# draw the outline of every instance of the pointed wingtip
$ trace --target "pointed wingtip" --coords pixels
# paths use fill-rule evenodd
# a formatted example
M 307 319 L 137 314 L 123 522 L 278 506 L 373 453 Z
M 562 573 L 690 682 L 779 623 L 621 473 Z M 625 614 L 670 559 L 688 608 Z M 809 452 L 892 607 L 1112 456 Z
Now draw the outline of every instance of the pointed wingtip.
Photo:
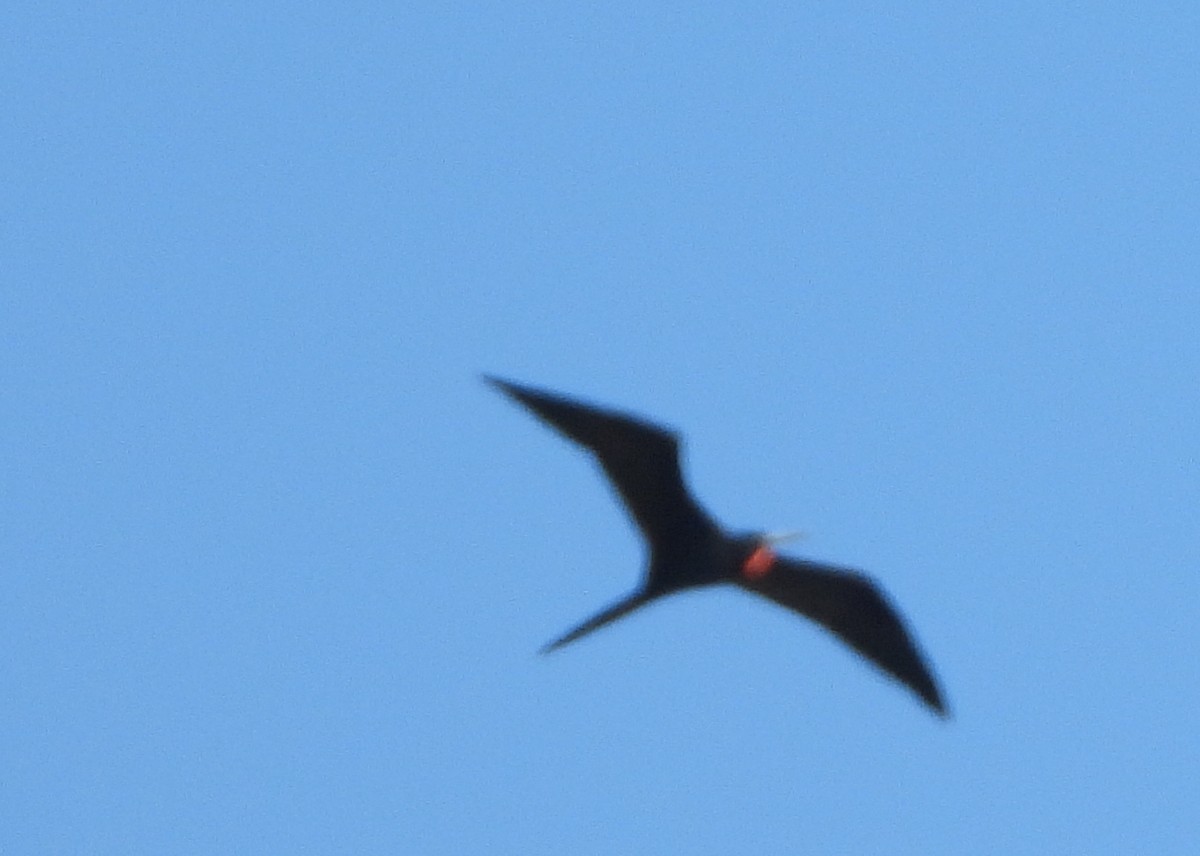
M 485 373 L 481 373 L 480 378 L 483 382 L 510 398 L 519 400 L 523 400 L 522 392 L 524 388 L 513 382 L 497 376 Z
M 930 686 L 921 688 L 913 687 L 917 694 L 926 706 L 941 720 L 947 722 L 953 718 L 952 712 L 937 686 L 931 683 Z

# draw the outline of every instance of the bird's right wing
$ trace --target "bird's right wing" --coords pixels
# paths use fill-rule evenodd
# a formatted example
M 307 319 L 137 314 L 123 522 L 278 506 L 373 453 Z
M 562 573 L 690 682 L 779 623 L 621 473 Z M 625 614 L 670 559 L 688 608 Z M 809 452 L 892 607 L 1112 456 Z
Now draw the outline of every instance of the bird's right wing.
M 684 484 L 679 463 L 677 436 L 673 433 L 653 424 L 613 411 L 581 404 L 567 398 L 486 375 L 485 380 L 526 407 L 550 426 L 590 451 L 596 458 L 615 487 L 634 521 L 653 545 L 663 545 L 680 533 L 693 533 L 698 525 L 708 525 L 708 518 L 691 497 Z
M 801 614 L 825 627 L 864 657 L 908 687 L 939 715 L 946 716 L 948 712 L 935 678 L 899 614 L 873 580 L 857 571 L 803 560 L 778 558 L 765 574 L 751 578 L 739 578 L 738 584 Z

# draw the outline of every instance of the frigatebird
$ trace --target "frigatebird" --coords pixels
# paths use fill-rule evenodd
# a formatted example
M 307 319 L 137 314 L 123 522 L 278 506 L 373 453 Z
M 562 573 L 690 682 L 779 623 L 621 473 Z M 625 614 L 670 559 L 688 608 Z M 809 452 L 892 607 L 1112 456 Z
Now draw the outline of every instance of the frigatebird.
M 857 570 L 807 560 L 780 557 L 772 547 L 782 539 L 761 533 L 728 533 L 696 501 L 685 486 L 679 461 L 679 438 L 674 432 L 626 413 L 584 404 L 557 394 L 486 375 L 484 380 L 533 412 L 540 419 L 589 451 L 601 466 L 648 545 L 648 565 L 641 587 L 542 648 L 544 654 L 553 651 L 622 617 L 658 598 L 689 588 L 728 582 L 765 597 L 822 625 L 874 665 L 909 688 L 938 715 L 949 715 L 939 687 L 900 616 L 875 581 Z

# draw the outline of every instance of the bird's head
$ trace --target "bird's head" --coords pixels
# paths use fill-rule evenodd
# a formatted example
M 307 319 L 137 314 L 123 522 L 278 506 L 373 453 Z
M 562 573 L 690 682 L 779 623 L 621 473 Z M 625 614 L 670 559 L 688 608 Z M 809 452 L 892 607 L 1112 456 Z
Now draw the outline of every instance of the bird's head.
M 797 531 L 771 533 L 756 533 L 739 540 L 738 573 L 740 577 L 752 581 L 766 576 L 771 570 L 777 558 L 775 550 L 776 545 L 805 537 L 804 533 Z

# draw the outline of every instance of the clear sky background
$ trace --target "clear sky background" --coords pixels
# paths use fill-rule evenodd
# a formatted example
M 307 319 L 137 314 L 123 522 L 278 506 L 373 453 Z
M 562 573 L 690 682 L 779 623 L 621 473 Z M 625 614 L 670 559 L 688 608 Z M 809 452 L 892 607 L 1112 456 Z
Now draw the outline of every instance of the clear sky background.
M 0 28 L 0 852 L 21 853 L 1006 854 L 1194 854 L 1200 821 L 1200 383 L 1200 13 L 1195 3 L 995 4 L 600 3 L 48 4 L 7 6 Z M 806 529 L 793 552 L 868 569 L 900 604 L 939 673 L 955 715 L 944 723 L 809 623 L 736 591 L 714 590 L 668 600 L 549 658 L 538 647 L 637 584 L 642 545 L 587 459 L 478 380 L 484 370 L 631 410 L 682 430 L 687 474 L 704 503 L 729 526 Z

